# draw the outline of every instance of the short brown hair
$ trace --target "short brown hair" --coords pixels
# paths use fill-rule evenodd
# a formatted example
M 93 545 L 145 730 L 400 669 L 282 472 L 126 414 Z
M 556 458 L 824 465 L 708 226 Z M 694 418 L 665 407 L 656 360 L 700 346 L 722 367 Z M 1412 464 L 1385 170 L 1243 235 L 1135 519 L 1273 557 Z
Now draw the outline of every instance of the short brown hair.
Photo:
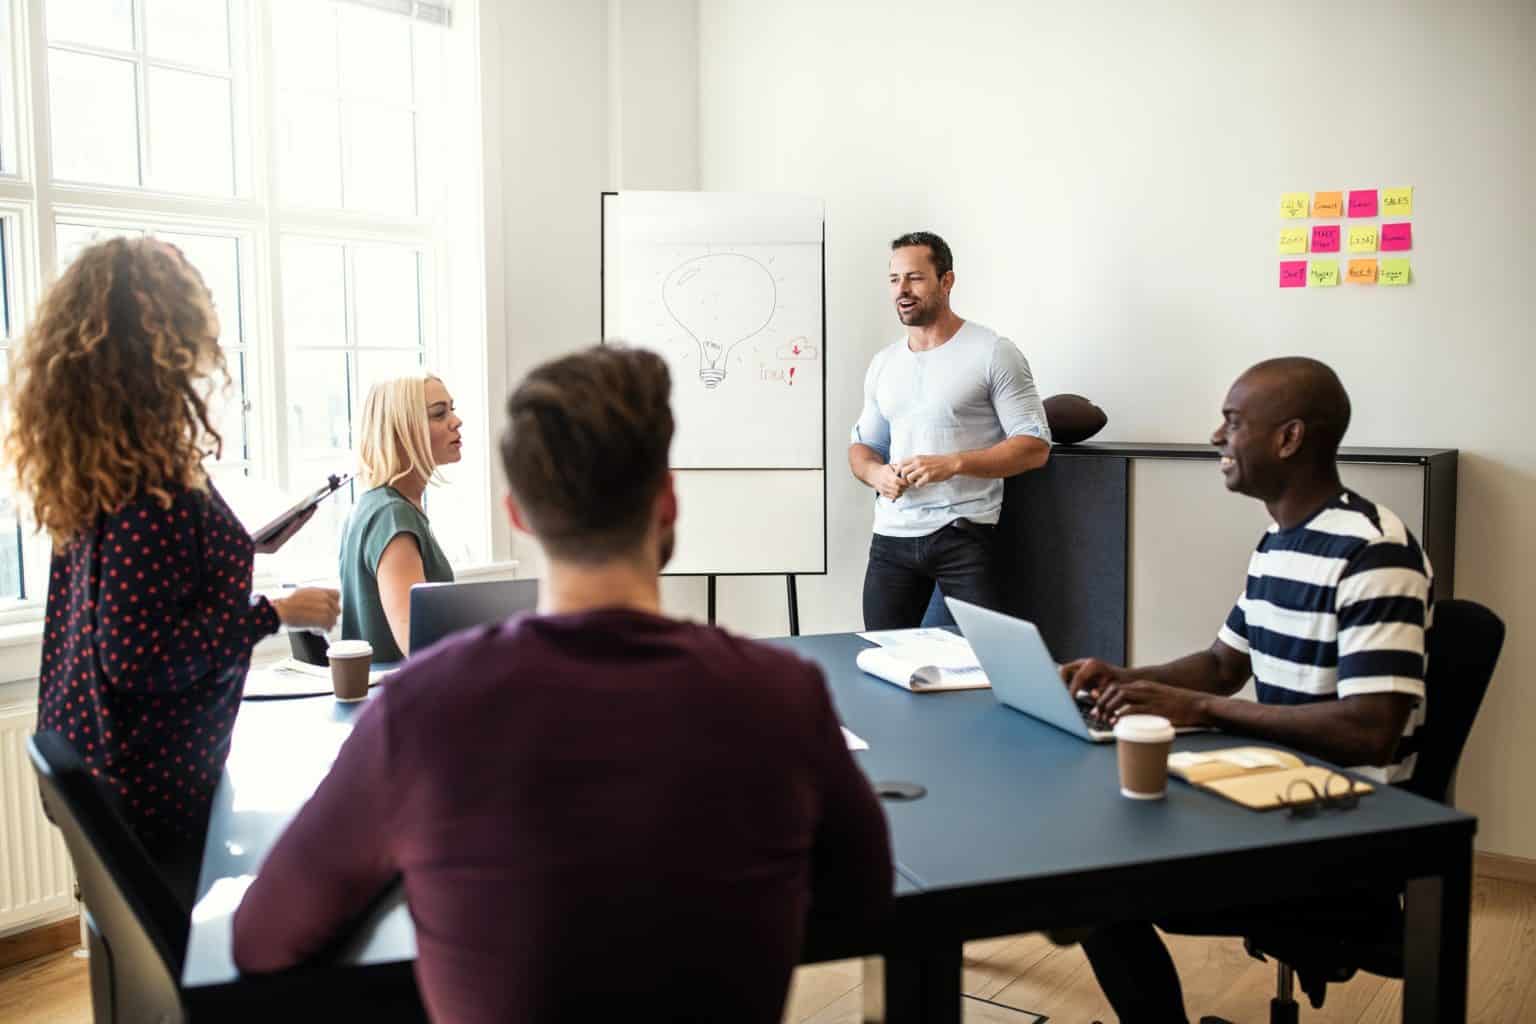
M 674 423 L 669 403 L 670 376 L 664 360 L 654 352 L 607 343 L 535 367 L 513 392 L 507 403 L 508 421 L 501 438 L 501 452 L 510 490 L 526 516 L 529 526 L 552 557 L 571 562 L 599 562 L 630 552 L 642 541 L 648 527 L 652 501 L 665 480 Z

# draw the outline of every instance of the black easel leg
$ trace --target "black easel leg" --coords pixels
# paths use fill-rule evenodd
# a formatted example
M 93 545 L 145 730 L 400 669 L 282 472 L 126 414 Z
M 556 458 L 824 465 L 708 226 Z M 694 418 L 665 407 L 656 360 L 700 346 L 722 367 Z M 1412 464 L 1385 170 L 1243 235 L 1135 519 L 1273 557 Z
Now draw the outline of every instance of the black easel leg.
M 716 621 L 716 575 L 709 575 L 707 578 L 707 624 L 714 625 Z
M 789 632 L 791 636 L 800 636 L 798 612 L 798 605 L 796 579 L 793 574 L 786 574 L 786 580 Z

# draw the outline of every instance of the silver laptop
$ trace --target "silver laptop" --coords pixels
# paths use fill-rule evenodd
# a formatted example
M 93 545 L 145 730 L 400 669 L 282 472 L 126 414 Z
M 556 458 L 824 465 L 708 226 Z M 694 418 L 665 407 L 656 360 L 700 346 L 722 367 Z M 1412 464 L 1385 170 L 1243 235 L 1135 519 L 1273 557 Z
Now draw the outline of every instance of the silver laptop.
M 999 702 L 1089 742 L 1112 742 L 1113 732 L 1087 717 L 1087 707 L 1078 704 L 1061 679 L 1059 670 L 1036 627 L 1032 623 L 952 598 L 945 598 L 946 604 L 990 681 L 994 695 Z

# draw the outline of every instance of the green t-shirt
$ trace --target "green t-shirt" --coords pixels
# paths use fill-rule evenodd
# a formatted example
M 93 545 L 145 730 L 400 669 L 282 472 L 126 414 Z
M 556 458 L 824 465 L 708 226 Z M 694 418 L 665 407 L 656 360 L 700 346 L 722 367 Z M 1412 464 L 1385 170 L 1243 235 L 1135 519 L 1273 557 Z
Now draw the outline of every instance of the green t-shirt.
M 405 658 L 394 639 L 379 596 L 377 568 L 385 548 L 400 532 L 414 535 L 421 554 L 426 582 L 452 582 L 455 574 L 433 535 L 427 517 L 412 503 L 392 487 L 381 486 L 365 492 L 357 502 L 342 539 L 340 554 L 340 569 L 343 639 L 366 639 L 374 648 L 374 663 L 398 662 Z

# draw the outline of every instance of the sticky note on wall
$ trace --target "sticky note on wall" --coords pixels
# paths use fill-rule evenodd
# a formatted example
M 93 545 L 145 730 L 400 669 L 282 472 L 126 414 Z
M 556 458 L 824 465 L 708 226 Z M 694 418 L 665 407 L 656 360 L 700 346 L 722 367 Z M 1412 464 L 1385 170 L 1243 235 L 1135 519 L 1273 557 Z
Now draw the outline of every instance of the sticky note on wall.
M 1321 225 L 1312 227 L 1311 244 L 1311 252 L 1338 252 L 1340 248 L 1340 227 L 1336 225 Z
M 1411 277 L 1410 260 L 1406 258 L 1389 258 L 1381 261 L 1379 276 L 1379 283 L 1384 286 L 1404 286 L 1409 284 Z
M 1317 192 L 1313 200 L 1312 209 L 1312 215 L 1317 218 L 1338 218 L 1343 216 L 1343 201 L 1342 192 L 1335 191 L 1331 192 Z
M 1281 205 L 1281 215 L 1283 219 L 1303 219 L 1307 217 L 1309 212 L 1309 196 L 1306 192 L 1283 193 Z
M 1307 276 L 1307 263 L 1304 259 L 1296 261 L 1284 261 L 1280 262 L 1279 287 L 1284 288 L 1300 288 L 1305 287 Z
M 1381 251 L 1407 251 L 1412 249 L 1412 226 L 1410 222 L 1386 224 L 1381 225 L 1380 246 Z
M 1350 284 L 1377 284 L 1378 266 L 1376 259 L 1353 259 L 1348 262 L 1347 278 Z
M 1348 247 L 1351 252 L 1369 253 L 1377 251 L 1379 231 L 1378 227 L 1374 225 L 1349 228 Z
M 1352 190 L 1349 194 L 1349 200 L 1348 215 L 1353 218 L 1377 217 L 1378 213 L 1378 192 L 1374 189 L 1370 190 Z
M 1333 287 L 1339 285 L 1339 269 L 1337 260 L 1315 260 L 1310 263 L 1308 278 L 1311 287 Z
M 1307 252 L 1308 231 L 1305 227 L 1283 229 L 1280 234 L 1279 249 L 1280 254 L 1285 255 L 1299 254 Z
M 1381 190 L 1382 216 L 1406 217 L 1412 215 L 1412 188 L 1407 186 L 1402 188 L 1390 188 Z

